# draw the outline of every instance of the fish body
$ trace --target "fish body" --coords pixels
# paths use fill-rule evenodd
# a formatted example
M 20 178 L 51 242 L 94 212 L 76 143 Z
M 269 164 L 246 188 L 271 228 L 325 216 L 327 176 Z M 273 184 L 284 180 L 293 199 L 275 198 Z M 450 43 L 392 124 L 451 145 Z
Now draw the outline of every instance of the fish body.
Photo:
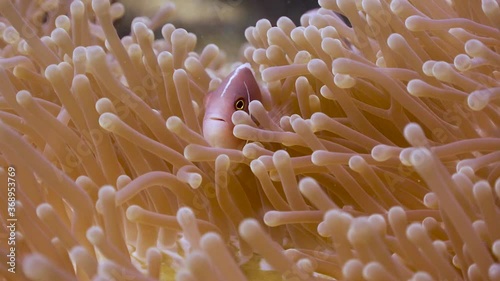
M 207 94 L 204 102 L 205 110 L 205 114 L 203 120 L 203 136 L 212 147 L 235 148 L 241 148 L 244 144 L 244 140 L 236 138 L 233 134 L 234 125 L 231 119 L 234 112 L 239 110 L 243 110 L 248 113 L 248 105 L 253 100 L 261 100 L 261 94 L 259 86 L 251 69 L 249 63 L 241 65 L 228 75 L 221 83 L 217 89 Z

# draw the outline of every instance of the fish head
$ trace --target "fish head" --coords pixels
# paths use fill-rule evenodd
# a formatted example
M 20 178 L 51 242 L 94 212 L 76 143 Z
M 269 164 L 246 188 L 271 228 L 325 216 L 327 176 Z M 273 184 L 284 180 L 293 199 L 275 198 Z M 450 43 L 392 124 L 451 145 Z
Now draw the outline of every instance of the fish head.
M 212 147 L 235 148 L 240 148 L 244 144 L 243 140 L 236 138 L 233 134 L 234 125 L 232 121 L 232 116 L 234 112 L 242 110 L 248 113 L 248 109 L 249 103 L 253 100 L 261 100 L 261 94 L 259 86 L 251 69 L 249 64 L 247 63 L 238 67 L 223 80 L 217 89 L 207 94 L 204 102 L 205 110 L 205 114 L 203 120 L 203 136 Z

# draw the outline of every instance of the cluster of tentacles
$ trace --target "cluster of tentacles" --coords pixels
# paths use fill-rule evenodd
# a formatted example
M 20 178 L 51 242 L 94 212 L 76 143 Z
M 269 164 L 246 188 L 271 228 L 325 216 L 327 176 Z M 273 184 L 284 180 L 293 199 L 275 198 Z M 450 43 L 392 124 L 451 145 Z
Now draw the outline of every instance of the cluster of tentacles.
M 15 178 L 15 193 L 1 192 L 0 254 L 1 280 L 172 280 L 260 280 L 263 275 L 291 280 L 500 280 L 500 9 L 497 1 L 320 0 L 321 9 L 304 14 L 298 27 L 289 18 L 280 18 L 274 26 L 264 18 L 244 32 L 249 44 L 243 53 L 262 83 L 263 100 L 251 102 L 248 114 L 240 110 L 233 115 L 234 136 L 247 142 L 241 150 L 210 147 L 202 136 L 203 98 L 218 86 L 230 67 L 220 46 L 210 45 L 195 53 L 196 36 L 171 24 L 162 25 L 160 39 L 155 39 L 152 30 L 166 22 L 174 7 L 167 4 L 152 18 L 136 18 L 130 35 L 119 38 L 112 22 L 123 15 L 123 6 L 106 0 L 48 1 L 0 1 L 0 184 L 4 187 Z M 9 198 L 16 198 L 14 217 L 6 211 Z M 14 233 L 14 271 L 8 238 Z M 346 15 L 353 27 L 346 26 L 334 12 Z M 17 218 L 15 233 L 8 227 L 12 217 Z

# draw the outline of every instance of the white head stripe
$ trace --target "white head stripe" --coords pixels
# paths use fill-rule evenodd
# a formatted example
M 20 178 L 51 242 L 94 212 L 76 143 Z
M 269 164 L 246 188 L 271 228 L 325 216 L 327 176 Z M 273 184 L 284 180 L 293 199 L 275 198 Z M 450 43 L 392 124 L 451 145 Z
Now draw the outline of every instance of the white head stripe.
M 236 69 L 223 90 L 221 94 L 221 97 L 223 97 L 234 78 L 235 77 L 236 77 L 240 70 L 246 67 L 247 68 L 249 68 L 251 66 L 247 63 L 241 65 L 237 68 Z
M 247 95 L 247 102 L 250 102 L 250 97 L 248 88 L 245 81 L 243 82 L 246 89 Z
M 244 85 L 246 89 L 247 95 L 248 110 L 249 110 L 250 96 L 248 88 L 246 84 L 246 82 L 244 82 Z M 250 117 L 252 116 L 250 112 L 249 113 Z

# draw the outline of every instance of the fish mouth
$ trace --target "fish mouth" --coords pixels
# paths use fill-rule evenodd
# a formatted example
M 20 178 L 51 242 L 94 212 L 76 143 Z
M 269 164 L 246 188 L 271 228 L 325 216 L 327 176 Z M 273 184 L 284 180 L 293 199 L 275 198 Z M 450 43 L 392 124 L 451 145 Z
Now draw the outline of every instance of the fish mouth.
M 218 121 L 222 122 L 226 122 L 223 118 L 212 116 L 207 119 L 209 120 Z

